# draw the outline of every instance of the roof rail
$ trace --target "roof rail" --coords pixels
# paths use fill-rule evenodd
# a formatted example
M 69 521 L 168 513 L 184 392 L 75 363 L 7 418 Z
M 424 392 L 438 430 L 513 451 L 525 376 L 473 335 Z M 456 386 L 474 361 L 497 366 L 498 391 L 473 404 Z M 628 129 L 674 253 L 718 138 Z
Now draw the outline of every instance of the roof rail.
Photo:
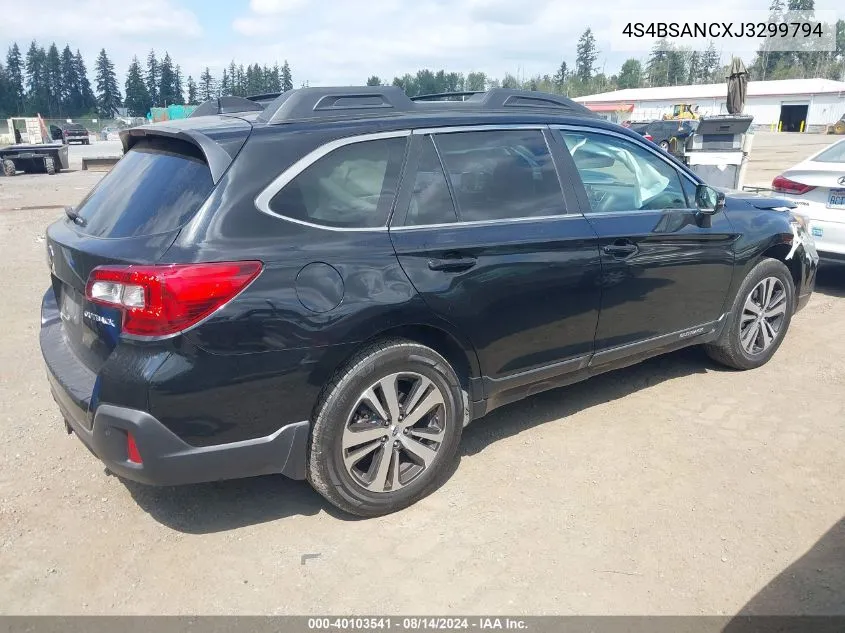
M 197 107 L 188 118 L 204 116 L 255 111 L 264 111 L 264 106 L 247 98 L 234 96 L 224 96 L 206 101 Z
M 333 117 L 347 115 L 359 115 L 369 113 L 382 113 L 387 110 L 397 112 L 409 111 L 413 109 L 413 104 L 402 89 L 396 86 L 365 86 L 361 87 L 308 87 L 286 91 L 268 105 L 259 119 L 267 123 L 274 123 L 311 118 Z
M 456 100 L 449 98 L 458 97 L 470 97 L 476 94 L 482 93 L 485 91 L 460 91 L 458 92 L 450 92 L 426 94 L 410 97 L 411 100 L 415 102 L 422 101 L 439 101 Z M 467 99 L 459 99 L 463 101 Z
M 410 99 L 399 86 L 365 86 L 361 87 L 309 87 L 290 90 L 280 95 L 267 105 L 257 120 L 270 124 L 317 118 L 331 118 L 365 116 L 377 116 L 395 113 L 430 112 L 435 108 L 462 110 L 499 111 L 514 108 L 554 110 L 559 113 L 593 117 L 598 116 L 582 105 L 562 96 L 539 92 L 500 88 L 495 88 L 484 92 L 470 91 L 423 95 Z
M 564 110 L 572 114 L 597 116 L 583 105 L 563 96 L 544 92 L 502 88 L 494 88 L 485 92 L 476 94 L 467 101 L 477 103 L 484 109 L 525 108 Z

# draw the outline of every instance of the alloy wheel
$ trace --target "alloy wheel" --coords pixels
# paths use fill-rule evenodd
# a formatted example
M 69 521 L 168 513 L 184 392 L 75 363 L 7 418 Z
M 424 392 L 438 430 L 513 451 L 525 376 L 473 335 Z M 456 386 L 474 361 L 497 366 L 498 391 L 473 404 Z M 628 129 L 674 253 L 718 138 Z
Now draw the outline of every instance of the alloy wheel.
M 780 334 L 786 316 L 787 304 L 787 294 L 783 282 L 775 277 L 767 277 L 758 283 L 748 296 L 744 305 L 740 323 L 740 342 L 745 352 L 751 355 L 756 355 L 764 352 L 772 346 Z
M 348 473 L 354 481 L 371 492 L 380 493 L 394 492 L 406 486 L 419 477 L 434 461 L 445 437 L 447 424 L 444 394 L 433 381 L 416 372 L 402 372 L 388 375 L 370 386 L 359 396 L 344 427 L 341 443 L 343 462 Z

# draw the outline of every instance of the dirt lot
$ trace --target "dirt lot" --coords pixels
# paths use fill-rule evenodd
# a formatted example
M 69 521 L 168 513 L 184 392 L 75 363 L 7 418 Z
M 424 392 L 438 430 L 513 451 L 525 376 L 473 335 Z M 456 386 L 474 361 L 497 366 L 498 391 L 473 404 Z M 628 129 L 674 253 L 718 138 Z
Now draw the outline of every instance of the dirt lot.
M 304 483 L 273 477 L 172 489 L 150 489 L 111 478 L 75 438 L 67 436 L 48 391 L 37 341 L 39 302 L 47 282 L 43 237 L 45 227 L 62 213 L 60 207 L 28 209 L 76 202 L 101 175 L 81 172 L 0 180 L 0 254 L 2 258 L 0 382 L 0 612 L 27 614 L 433 613 L 498 614 L 732 614 L 738 612 L 845 613 L 845 268 L 824 269 L 811 304 L 795 318 L 781 350 L 766 367 L 747 373 L 724 371 L 693 348 L 501 409 L 466 429 L 460 467 L 440 491 L 404 512 L 376 520 L 351 520 L 334 512 Z M 758 143 L 754 169 L 761 181 L 795 161 L 789 135 L 780 135 L 768 150 Z M 302 554 L 320 555 L 302 563 Z

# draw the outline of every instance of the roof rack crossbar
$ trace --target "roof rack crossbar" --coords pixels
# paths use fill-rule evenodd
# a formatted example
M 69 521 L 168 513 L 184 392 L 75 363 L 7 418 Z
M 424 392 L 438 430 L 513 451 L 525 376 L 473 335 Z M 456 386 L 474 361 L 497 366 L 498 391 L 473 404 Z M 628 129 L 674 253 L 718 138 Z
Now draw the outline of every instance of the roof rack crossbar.
M 455 92 L 450 92 L 426 94 L 410 97 L 411 101 L 417 102 L 420 101 L 437 101 L 448 100 L 453 97 L 470 97 L 477 94 L 483 94 L 485 91 L 459 91 Z

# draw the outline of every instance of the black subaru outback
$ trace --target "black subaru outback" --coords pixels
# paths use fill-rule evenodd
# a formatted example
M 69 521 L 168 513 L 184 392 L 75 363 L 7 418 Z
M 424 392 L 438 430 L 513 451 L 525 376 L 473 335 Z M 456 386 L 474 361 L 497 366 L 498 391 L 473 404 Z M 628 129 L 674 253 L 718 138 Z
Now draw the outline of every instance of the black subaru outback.
M 306 88 L 285 93 L 266 104 L 233 97 L 205 103 L 190 118 L 123 131 L 124 157 L 76 209 L 48 229 L 47 247 L 51 286 L 43 298 L 40 339 L 52 392 L 69 429 L 118 476 L 150 484 L 181 484 L 276 473 L 307 480 L 330 502 L 353 514 L 373 516 L 403 508 L 432 492 L 450 472 L 464 426 L 503 404 L 689 345 L 701 344 L 716 361 L 741 370 L 766 364 L 784 339 L 793 314 L 807 302 L 814 285 L 818 257 L 801 218 L 783 200 L 720 193 L 636 133 L 597 118 L 580 105 L 555 95 L 507 90 L 410 100 L 398 87 L 362 88 Z

